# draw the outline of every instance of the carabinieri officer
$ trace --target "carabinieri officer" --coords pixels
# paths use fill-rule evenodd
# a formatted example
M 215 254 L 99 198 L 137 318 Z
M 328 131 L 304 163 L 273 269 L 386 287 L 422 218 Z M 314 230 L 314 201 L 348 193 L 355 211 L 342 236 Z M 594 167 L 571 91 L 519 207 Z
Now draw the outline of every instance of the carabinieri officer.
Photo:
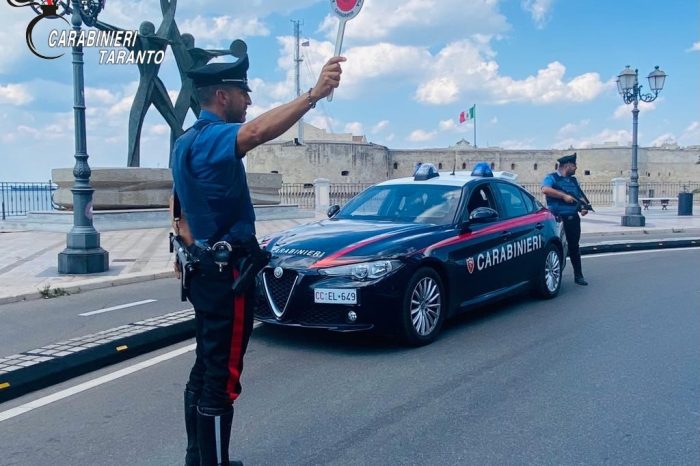
M 556 171 L 549 174 L 543 180 L 541 190 L 546 197 L 547 205 L 554 215 L 562 220 L 567 241 L 569 254 L 574 271 L 575 284 L 584 286 L 589 285 L 583 276 L 579 244 L 581 233 L 581 221 L 579 215 L 584 216 L 589 212 L 585 208 L 581 208 L 581 204 L 586 198 L 574 175 L 577 168 L 577 154 L 573 154 L 564 156 L 558 159 L 558 166 Z
M 250 253 L 257 245 L 255 238 L 255 217 L 242 160 L 246 153 L 261 144 L 280 136 L 340 83 L 342 57 L 333 57 L 324 66 L 315 86 L 307 92 L 285 104 L 275 108 L 244 124 L 247 107 L 252 104 L 247 76 L 249 61 L 245 42 L 238 41 L 237 62 L 209 64 L 190 72 L 202 110 L 197 121 L 175 143 L 173 151 L 174 207 L 173 223 L 177 235 L 181 237 L 196 265 L 186 295 L 195 308 L 197 355 L 185 391 L 185 418 L 188 441 L 186 456 L 186 465 L 226 465 L 243 463 L 229 462 L 228 453 L 233 414 L 233 404 L 241 392 L 240 379 L 244 356 L 253 325 L 253 286 L 234 295 L 232 287 Z

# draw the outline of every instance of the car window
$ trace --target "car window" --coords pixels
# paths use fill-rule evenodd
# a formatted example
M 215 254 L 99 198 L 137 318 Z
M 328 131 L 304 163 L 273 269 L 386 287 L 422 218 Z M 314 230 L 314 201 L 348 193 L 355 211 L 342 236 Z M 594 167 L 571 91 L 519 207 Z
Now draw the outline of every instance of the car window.
M 528 193 L 524 192 L 521 189 L 521 194 L 523 199 L 528 213 L 531 213 L 536 211 L 535 202 L 534 198 Z
M 524 200 L 520 189 L 516 186 L 505 183 L 497 183 L 499 193 L 500 193 L 503 205 L 505 217 L 510 218 L 526 215 L 532 211 L 532 207 L 527 205 Z
M 482 184 L 473 189 L 471 192 L 467 206 L 467 216 L 474 210 L 479 207 L 488 207 L 497 210 L 497 206 L 491 191 L 491 188 L 486 184 Z
M 461 193 L 461 187 L 454 186 L 408 184 L 400 185 L 376 186 L 369 188 L 354 198 L 342 208 L 335 218 L 344 218 L 370 220 L 391 221 L 407 223 L 449 224 L 453 222 Z

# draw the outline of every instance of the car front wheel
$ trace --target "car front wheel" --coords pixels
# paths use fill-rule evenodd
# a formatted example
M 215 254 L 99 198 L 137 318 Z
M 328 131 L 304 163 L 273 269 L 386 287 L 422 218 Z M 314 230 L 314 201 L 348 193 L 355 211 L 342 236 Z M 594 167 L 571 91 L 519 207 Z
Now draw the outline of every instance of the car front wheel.
M 563 262 L 561 253 L 558 247 L 553 244 L 549 244 L 545 251 L 544 260 L 539 267 L 536 286 L 536 291 L 539 296 L 546 299 L 554 298 L 559 292 L 561 286 L 561 282 L 563 266 Z
M 444 320 L 446 311 L 445 304 L 445 294 L 441 279 L 437 272 L 430 268 L 421 268 L 413 276 L 409 282 L 404 295 L 401 317 L 401 331 L 403 339 L 407 344 L 414 346 L 420 346 L 428 344 L 435 340 L 439 333 Z

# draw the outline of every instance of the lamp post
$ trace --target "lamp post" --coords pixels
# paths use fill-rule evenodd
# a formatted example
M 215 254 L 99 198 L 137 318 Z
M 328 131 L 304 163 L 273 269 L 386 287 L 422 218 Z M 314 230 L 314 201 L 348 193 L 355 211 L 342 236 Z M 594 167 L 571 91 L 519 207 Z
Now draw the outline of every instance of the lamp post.
M 83 274 L 105 272 L 109 267 L 109 253 L 100 247 L 100 235 L 93 226 L 93 189 L 90 184 L 91 171 L 87 161 L 85 109 L 84 90 L 83 53 L 82 46 L 73 46 L 72 50 L 73 62 L 74 120 L 75 156 L 75 165 L 73 171 L 75 181 L 71 191 L 73 195 L 73 227 L 67 235 L 67 246 L 58 256 L 58 272 L 64 274 Z M 71 22 L 73 30 L 79 36 L 83 22 L 89 26 L 94 25 L 98 15 L 104 6 L 104 0 L 71 0 Z
M 638 82 L 638 69 L 632 70 L 628 65 L 618 76 L 617 83 L 618 91 L 626 105 L 633 102 L 633 133 L 631 171 L 628 204 L 625 210 L 625 214 L 621 219 L 621 226 L 645 226 L 645 217 L 642 215 L 638 200 L 639 187 L 638 178 L 638 145 L 637 141 L 638 125 L 638 116 L 639 112 L 638 105 L 639 100 L 646 102 L 652 102 L 657 98 L 664 85 L 666 74 L 657 66 L 648 76 L 649 86 L 652 93 L 643 94 L 641 90 L 642 86 Z

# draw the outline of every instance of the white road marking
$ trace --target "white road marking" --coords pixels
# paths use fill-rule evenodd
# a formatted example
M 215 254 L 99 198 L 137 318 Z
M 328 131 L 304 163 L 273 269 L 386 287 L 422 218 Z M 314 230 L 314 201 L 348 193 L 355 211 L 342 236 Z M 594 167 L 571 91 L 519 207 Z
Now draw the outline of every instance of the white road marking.
M 158 301 L 154 299 L 148 299 L 146 300 L 140 301 L 111 307 L 79 314 L 79 316 L 89 316 L 108 312 L 137 306 L 154 302 Z
M 700 251 L 700 249 L 696 247 L 686 247 L 684 248 L 676 248 L 658 249 L 650 250 L 628 251 L 595 254 L 589 255 L 583 255 L 581 259 L 586 259 L 602 257 L 621 255 L 643 254 L 648 253 L 666 253 L 680 251 Z
M 72 387 L 24 404 L 0 413 L 0 422 L 7 420 L 68 397 L 112 381 L 139 371 L 194 350 L 196 347 L 196 342 L 169 352 L 116 371 Z M 253 326 L 254 329 L 262 325 L 260 322 L 255 322 Z
M 0 422 L 4 421 L 46 405 L 109 382 L 173 358 L 194 350 L 197 344 L 191 344 L 186 346 L 138 363 L 134 365 L 111 373 L 44 397 L 0 413 Z

